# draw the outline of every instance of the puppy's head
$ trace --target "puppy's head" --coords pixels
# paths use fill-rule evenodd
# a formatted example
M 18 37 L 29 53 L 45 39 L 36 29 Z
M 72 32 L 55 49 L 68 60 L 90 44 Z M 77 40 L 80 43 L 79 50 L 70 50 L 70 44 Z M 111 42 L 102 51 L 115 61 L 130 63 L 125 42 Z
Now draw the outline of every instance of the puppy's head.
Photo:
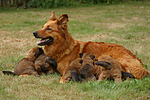
M 112 68 L 112 63 L 110 63 L 110 60 L 115 60 L 109 55 L 100 55 L 102 56 L 98 57 L 98 61 L 94 63 L 96 64 L 94 65 L 98 65 L 103 67 L 108 70 L 111 70 Z
M 95 57 L 95 56 L 89 53 L 79 53 L 80 58 L 84 59 L 85 58 L 89 57 L 93 60 Z
M 35 60 L 39 55 L 43 54 L 43 52 L 42 48 L 36 47 L 33 48 L 28 51 L 28 53 L 27 58 L 31 60 Z
M 89 53 L 82 53 L 84 54 L 80 53 L 79 54 L 79 55 L 82 59 L 83 60 L 82 65 L 88 64 L 93 65 L 94 64 L 94 60 L 95 56 Z
M 60 82 L 61 83 L 69 83 L 67 82 L 71 81 L 73 75 L 74 78 L 74 76 L 77 77 L 78 77 L 78 69 L 75 67 L 70 67 L 72 68 L 68 68 L 64 75 L 61 77 Z

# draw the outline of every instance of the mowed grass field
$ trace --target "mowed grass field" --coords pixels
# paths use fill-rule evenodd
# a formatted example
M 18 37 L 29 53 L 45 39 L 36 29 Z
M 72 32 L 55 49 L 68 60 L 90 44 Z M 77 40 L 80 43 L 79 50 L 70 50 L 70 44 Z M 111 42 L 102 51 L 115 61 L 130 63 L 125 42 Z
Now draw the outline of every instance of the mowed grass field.
M 132 2 L 128 3 L 114 5 L 98 5 L 85 7 L 45 9 L 31 9 L 10 11 L 8 10 L 4 11 L 0 10 L 0 100 L 69 100 L 120 100 L 145 100 L 150 99 L 150 78 L 144 78 L 141 80 L 127 80 L 122 82 L 118 84 L 111 81 L 95 82 L 97 81 L 78 83 L 72 82 L 64 84 L 60 84 L 59 81 L 61 77 L 59 74 L 47 75 L 49 76 L 43 75 L 41 77 L 27 76 L 29 77 L 7 76 L 3 75 L 2 70 L 8 70 L 13 71 L 16 65 L 22 58 L 26 57 L 28 50 L 36 46 L 38 39 L 35 39 L 32 32 L 42 28 L 45 22 L 47 22 L 50 16 L 50 11 L 54 11 L 57 16 L 65 13 L 68 14 L 69 18 L 68 26 L 69 32 L 75 39 L 83 41 L 97 41 L 109 43 L 116 43 L 122 45 L 126 48 L 132 51 L 132 53 L 136 55 L 140 58 L 143 63 L 145 68 L 150 71 L 150 2 Z

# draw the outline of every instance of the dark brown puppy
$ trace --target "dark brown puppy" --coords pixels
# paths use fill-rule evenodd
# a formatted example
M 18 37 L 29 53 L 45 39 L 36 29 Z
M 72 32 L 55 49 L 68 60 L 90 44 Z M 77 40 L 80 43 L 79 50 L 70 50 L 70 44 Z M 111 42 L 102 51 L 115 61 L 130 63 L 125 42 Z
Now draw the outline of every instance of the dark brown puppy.
M 96 77 L 95 77 L 97 70 L 94 66 L 94 60 L 95 56 L 89 53 L 82 53 L 84 54 L 81 53 L 79 54 L 82 59 L 82 65 L 79 71 L 81 77 L 87 81 L 96 80 Z
M 119 81 L 120 83 L 122 79 L 120 78 L 122 77 L 121 70 L 121 66 L 119 62 L 111 57 L 112 56 L 107 55 L 103 55 L 98 58 L 98 62 L 94 63 L 97 65 L 99 65 L 99 67 L 103 65 L 101 63 L 105 62 L 104 61 L 108 63 L 109 64 L 107 67 L 107 64 L 105 68 L 103 67 L 101 67 L 101 73 L 98 79 L 98 81 L 103 81 L 105 79 L 112 77 L 114 78 L 115 82 L 119 83 Z
M 68 83 L 71 79 L 76 82 L 79 81 L 81 81 L 81 78 L 77 76 L 79 75 L 78 70 L 80 69 L 81 65 L 81 60 L 82 62 L 81 58 L 76 58 L 78 59 L 73 60 L 69 65 L 66 70 L 66 71 L 62 77 L 61 76 L 60 83 Z
M 48 74 L 54 74 L 52 73 L 56 72 L 57 66 L 57 64 L 55 60 L 50 57 L 46 56 L 45 54 L 41 54 L 35 61 L 35 68 L 40 75 L 43 73 L 47 75 Z
M 10 75 L 14 75 L 23 76 L 30 75 L 39 76 L 36 70 L 35 71 L 35 67 L 34 64 L 37 57 L 42 53 L 43 53 L 43 52 L 42 48 L 37 47 L 33 47 L 35 48 L 30 49 L 26 58 L 23 58 L 16 66 L 14 70 L 14 72 L 8 71 L 3 71 L 4 74 Z

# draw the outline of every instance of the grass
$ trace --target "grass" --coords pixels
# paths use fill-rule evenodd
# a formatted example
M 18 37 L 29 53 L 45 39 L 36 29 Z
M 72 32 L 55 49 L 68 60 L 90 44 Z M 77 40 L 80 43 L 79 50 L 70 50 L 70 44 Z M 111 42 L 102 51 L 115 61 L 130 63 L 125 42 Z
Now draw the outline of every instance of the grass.
M 132 51 L 132 53 L 138 56 L 144 64 L 145 67 L 150 70 L 150 32 L 150 2 L 148 1 L 146 2 L 137 2 L 127 3 L 115 5 L 100 5 L 84 7 L 74 8 L 66 8 L 44 9 L 32 9 L 22 10 L 4 11 L 0 11 L 0 49 L 0 70 L 8 70 L 13 71 L 16 65 L 22 58 L 26 56 L 29 49 L 36 46 L 38 40 L 33 37 L 32 32 L 40 29 L 49 18 L 51 13 L 48 11 L 54 10 L 57 16 L 58 16 L 66 12 L 69 16 L 69 20 L 68 25 L 69 32 L 75 39 L 85 41 L 102 41 L 108 43 L 115 43 L 120 44 Z M 65 84 L 60 84 L 59 81 L 61 76 L 59 74 L 55 74 L 46 76 L 44 75 L 40 77 L 29 76 L 27 77 L 20 77 L 6 76 L 0 71 L 0 98 L 2 100 L 27 100 L 25 99 L 32 100 L 67 99 L 71 100 L 75 99 L 84 100 L 100 100 L 98 99 L 107 100 L 143 100 L 150 99 L 150 78 L 145 78 L 141 80 L 129 80 L 119 83 L 119 84 L 106 80 L 102 82 L 90 82 L 76 83 L 72 82 Z

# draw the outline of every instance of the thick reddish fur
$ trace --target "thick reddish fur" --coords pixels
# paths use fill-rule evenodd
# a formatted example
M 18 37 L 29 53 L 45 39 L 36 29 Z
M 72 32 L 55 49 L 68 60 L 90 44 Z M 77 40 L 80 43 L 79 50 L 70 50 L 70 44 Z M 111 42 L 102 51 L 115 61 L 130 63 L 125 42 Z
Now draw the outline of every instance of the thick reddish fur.
M 43 46 L 44 52 L 47 56 L 52 57 L 58 64 L 57 71 L 62 75 L 65 73 L 66 69 L 71 62 L 72 61 L 80 56 L 77 55 L 80 53 L 90 53 L 96 56 L 96 58 L 97 58 L 102 55 L 109 55 L 113 58 L 119 61 L 120 65 L 121 63 L 122 70 L 128 72 L 132 74 L 138 79 L 140 79 L 145 76 L 148 75 L 150 76 L 149 72 L 143 67 L 141 60 L 131 53 L 132 52 L 128 50 L 122 46 L 117 44 L 108 43 L 98 42 L 84 42 L 76 40 L 73 38 L 72 37 L 68 32 L 67 26 L 68 18 L 67 14 L 63 14 L 57 19 L 54 12 L 52 12 L 52 15 L 50 19 L 43 27 L 43 28 L 37 31 L 39 36 L 43 38 L 50 36 L 54 38 L 54 42 L 50 45 L 47 45 Z M 46 30 L 47 27 L 49 27 L 53 30 L 52 31 Z

